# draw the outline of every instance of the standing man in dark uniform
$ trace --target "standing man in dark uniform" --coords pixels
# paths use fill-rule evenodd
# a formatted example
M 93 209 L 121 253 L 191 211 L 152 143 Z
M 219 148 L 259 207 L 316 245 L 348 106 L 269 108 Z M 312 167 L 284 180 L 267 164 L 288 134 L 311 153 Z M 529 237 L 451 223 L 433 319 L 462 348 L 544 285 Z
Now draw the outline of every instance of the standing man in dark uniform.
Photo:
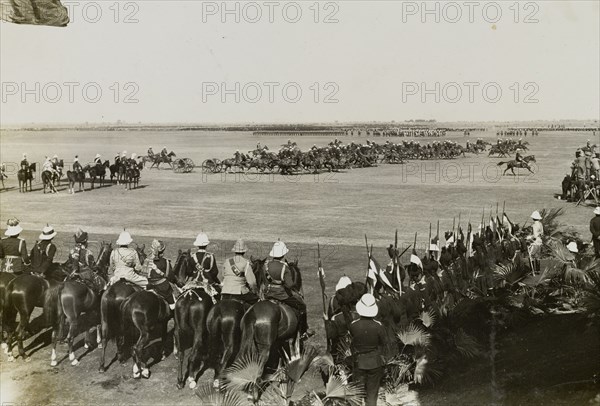
M 52 239 L 57 235 L 56 231 L 50 226 L 48 225 L 43 228 L 42 232 L 39 236 L 39 241 L 34 246 L 31 251 L 31 259 L 32 271 L 40 275 L 45 274 L 50 268 L 57 250 L 55 245 L 52 243 Z
M 277 300 L 291 307 L 298 312 L 299 318 L 299 332 L 304 339 L 313 334 L 308 331 L 307 312 L 306 305 L 300 293 L 292 289 L 294 285 L 292 274 L 287 263 L 284 258 L 289 251 L 283 241 L 277 241 L 273 246 L 269 254 L 273 258 L 265 264 L 265 277 L 268 283 L 264 298 Z
M 600 205 L 594 211 L 595 217 L 591 219 L 590 224 L 590 232 L 592 233 L 592 237 L 594 248 L 596 258 L 600 258 Z
M 0 240 L 0 271 L 13 273 L 20 276 L 24 271 L 25 267 L 30 265 L 30 261 L 25 240 L 19 237 L 20 234 L 23 230 L 19 223 L 19 219 L 12 218 L 7 221 L 7 229 L 5 232 L 6 238 Z
M 360 300 L 356 305 L 356 310 L 360 317 L 358 320 L 353 321 L 350 325 L 349 331 L 352 338 L 352 351 L 354 360 L 353 376 L 356 381 L 365 387 L 366 396 L 365 401 L 366 406 L 377 406 L 378 393 L 383 375 L 385 362 L 384 355 L 384 350 L 386 343 L 386 336 L 384 326 L 373 318 L 378 314 L 378 307 L 373 295 L 367 293 L 362 296 Z

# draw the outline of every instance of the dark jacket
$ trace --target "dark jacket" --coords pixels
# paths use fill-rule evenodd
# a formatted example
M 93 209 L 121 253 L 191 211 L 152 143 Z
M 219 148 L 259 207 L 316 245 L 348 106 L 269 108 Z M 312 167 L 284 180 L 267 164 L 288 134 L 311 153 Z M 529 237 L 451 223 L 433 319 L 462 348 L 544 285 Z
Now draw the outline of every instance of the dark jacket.
M 212 253 L 204 251 L 199 251 L 192 255 L 196 263 L 196 267 L 202 269 L 202 277 L 206 279 L 211 285 L 220 283 L 218 276 L 218 269 L 215 257 Z
M 591 219 L 590 224 L 590 232 L 591 232 L 594 239 L 598 239 L 600 235 L 600 216 L 596 215 L 595 217 Z
M 50 241 L 47 240 L 43 241 L 38 241 L 34 246 L 31 251 L 31 264 L 33 272 L 40 273 L 44 273 L 48 271 L 53 262 L 54 257 L 56 253 L 56 246 Z
M 1 271 L 9 271 L 15 273 L 20 273 L 24 271 L 24 266 L 30 264 L 30 259 L 27 250 L 26 241 L 16 235 L 15 237 L 10 237 L 0 240 L 0 259 L 2 263 Z
M 265 275 L 267 283 L 266 297 L 279 300 L 284 300 L 290 297 L 290 290 L 294 284 L 291 272 L 288 265 L 285 261 L 272 259 L 265 264 Z
M 167 273 L 172 269 L 171 264 L 169 260 L 163 257 L 157 257 L 159 258 L 154 258 L 153 262 L 157 269 L 149 267 L 148 280 L 149 284 L 156 285 L 165 282 L 166 280 Z
M 352 347 L 355 365 L 359 369 L 369 370 L 377 368 L 385 365 L 385 360 L 383 356 L 384 350 L 386 343 L 386 334 L 383 325 L 378 321 L 371 318 L 361 317 L 360 319 L 353 321 L 350 325 L 349 331 L 352 337 Z

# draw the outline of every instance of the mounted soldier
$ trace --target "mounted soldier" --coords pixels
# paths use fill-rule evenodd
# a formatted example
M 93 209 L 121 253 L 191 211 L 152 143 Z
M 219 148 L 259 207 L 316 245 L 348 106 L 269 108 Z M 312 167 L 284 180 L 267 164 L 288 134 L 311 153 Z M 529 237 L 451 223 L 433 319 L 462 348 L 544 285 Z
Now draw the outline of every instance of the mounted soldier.
M 516 161 L 520 163 L 524 162 L 522 154 L 522 150 L 521 148 L 517 148 L 515 158 Z
M 19 275 L 23 273 L 26 267 L 30 266 L 30 261 L 25 240 L 19 237 L 23 230 L 18 219 L 12 218 L 7 221 L 7 229 L 5 233 L 6 238 L 0 239 L 0 272 L 7 272 Z
M 72 167 L 74 172 L 78 173 L 78 174 L 83 172 L 83 167 L 79 161 L 79 159 L 77 155 L 76 155 L 73 160 L 73 164 Z
M 27 154 L 23 153 L 21 163 L 20 161 L 20 165 L 21 169 L 25 169 L 25 170 L 29 168 L 29 162 L 28 164 Z
M 164 298 L 169 305 L 170 309 L 174 311 L 175 305 L 175 300 L 172 287 L 167 278 L 172 269 L 171 261 L 163 257 L 166 246 L 162 240 L 153 239 L 151 246 L 151 252 L 144 264 L 144 269 L 148 279 L 147 290 L 153 290 L 160 296 Z
M 39 239 L 31 250 L 30 254 L 32 270 L 39 275 L 44 275 L 51 267 L 57 250 L 56 246 L 52 243 L 52 240 L 57 234 L 55 230 L 50 226 L 48 225 L 43 228 L 42 232 L 38 237 Z
M 94 164 L 97 165 L 102 165 L 101 156 L 100 154 L 96 154 L 94 160 Z
M 97 292 L 105 289 L 107 282 L 93 270 L 94 262 L 94 257 L 88 246 L 88 233 L 79 228 L 73 236 L 75 241 L 75 247 L 71 249 L 69 255 L 71 263 L 72 269 L 71 275 L 76 275 L 87 285 L 93 290 Z
M 160 153 L 161 157 L 166 159 L 168 156 L 168 151 L 166 146 L 163 146 L 163 148 Z
M 186 285 L 193 287 L 197 286 L 199 282 L 203 282 L 205 292 L 209 294 L 214 299 L 219 294 L 221 289 L 220 282 L 218 278 L 218 268 L 214 254 L 206 250 L 210 242 L 206 233 L 201 232 L 197 236 L 193 244 L 198 248 L 197 252 L 191 255 L 195 263 L 196 272 L 190 281 Z
M 113 274 L 109 284 L 113 284 L 120 279 L 124 279 L 132 283 L 145 288 L 148 283 L 148 279 L 138 273 L 142 270 L 142 266 L 137 250 L 128 247 L 134 241 L 128 232 L 124 231 L 120 233 L 120 234 L 116 242 L 117 247 L 112 252 L 110 256 L 109 271 L 108 269 L 109 274 Z
M 273 246 L 269 254 L 273 258 L 265 263 L 264 275 L 267 282 L 265 293 L 265 298 L 277 300 L 289 306 L 297 312 L 299 325 L 299 332 L 302 337 L 306 338 L 314 334 L 308 330 L 307 313 L 306 305 L 300 293 L 292 289 L 294 286 L 294 282 L 292 272 L 288 264 L 284 258 L 289 251 L 283 241 L 277 241 Z
M 153 158 L 155 154 L 153 150 L 152 146 L 150 146 L 147 151 L 147 153 L 148 157 Z
M 248 249 L 244 241 L 240 239 L 235 244 L 231 250 L 235 255 L 225 260 L 223 268 L 223 279 L 221 297 L 223 299 L 238 299 L 250 305 L 258 302 L 258 296 L 254 293 L 258 291 L 256 279 L 251 266 L 251 262 L 243 257 Z

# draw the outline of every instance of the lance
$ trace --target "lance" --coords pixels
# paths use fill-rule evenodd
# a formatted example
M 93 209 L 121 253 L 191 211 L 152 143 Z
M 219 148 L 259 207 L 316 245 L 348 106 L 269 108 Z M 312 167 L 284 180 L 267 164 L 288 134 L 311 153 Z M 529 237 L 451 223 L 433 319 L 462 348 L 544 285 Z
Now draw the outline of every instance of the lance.
M 484 228 L 484 222 L 485 206 L 482 211 L 482 215 L 480 231 L 480 236 L 484 235 L 483 234 Z
M 430 253 L 430 249 L 432 232 L 432 226 L 430 222 L 429 233 L 429 237 L 426 248 L 427 248 L 427 257 L 428 257 Z
M 399 293 L 402 294 L 402 283 L 400 275 L 398 259 L 398 231 L 396 228 L 395 232 L 394 249 L 393 265 L 395 270 L 395 271 L 398 284 Z
M 321 289 L 322 293 L 323 309 L 324 320 L 328 319 L 327 318 L 327 296 L 325 290 L 326 289 L 324 277 L 324 271 L 322 266 L 322 262 L 320 254 L 320 247 L 319 243 L 317 244 L 318 250 L 318 271 Z
M 437 244 L 436 242 L 438 249 L 436 256 L 436 260 L 439 261 L 440 255 L 441 254 L 440 241 L 441 241 L 439 233 L 439 228 L 440 224 L 439 223 L 439 218 L 437 221 L 437 232 L 436 230 Z
M 504 222 L 505 210 L 505 201 L 503 201 L 503 208 L 502 212 L 503 216 L 502 219 L 502 226 L 504 226 Z
M 456 219 L 457 218 L 453 217 L 453 221 L 452 234 L 453 244 L 456 245 L 455 228 L 456 223 Z
M 368 242 L 366 233 L 365 235 L 365 241 L 367 252 L 368 260 L 366 274 L 365 285 L 369 284 L 368 283 L 368 275 L 370 264 L 370 254 Z

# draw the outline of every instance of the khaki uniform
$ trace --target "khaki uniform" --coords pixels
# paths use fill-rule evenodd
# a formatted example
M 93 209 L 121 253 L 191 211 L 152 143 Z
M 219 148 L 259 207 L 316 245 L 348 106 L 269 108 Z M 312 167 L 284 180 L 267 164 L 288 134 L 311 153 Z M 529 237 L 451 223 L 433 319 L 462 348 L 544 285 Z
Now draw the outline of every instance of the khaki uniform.
M 121 278 L 129 281 L 137 285 L 144 287 L 148 284 L 148 279 L 138 273 L 142 268 L 137 251 L 131 248 L 120 247 L 113 250 L 110 257 L 109 274 L 114 273 L 111 279 L 111 283 L 115 283 Z

